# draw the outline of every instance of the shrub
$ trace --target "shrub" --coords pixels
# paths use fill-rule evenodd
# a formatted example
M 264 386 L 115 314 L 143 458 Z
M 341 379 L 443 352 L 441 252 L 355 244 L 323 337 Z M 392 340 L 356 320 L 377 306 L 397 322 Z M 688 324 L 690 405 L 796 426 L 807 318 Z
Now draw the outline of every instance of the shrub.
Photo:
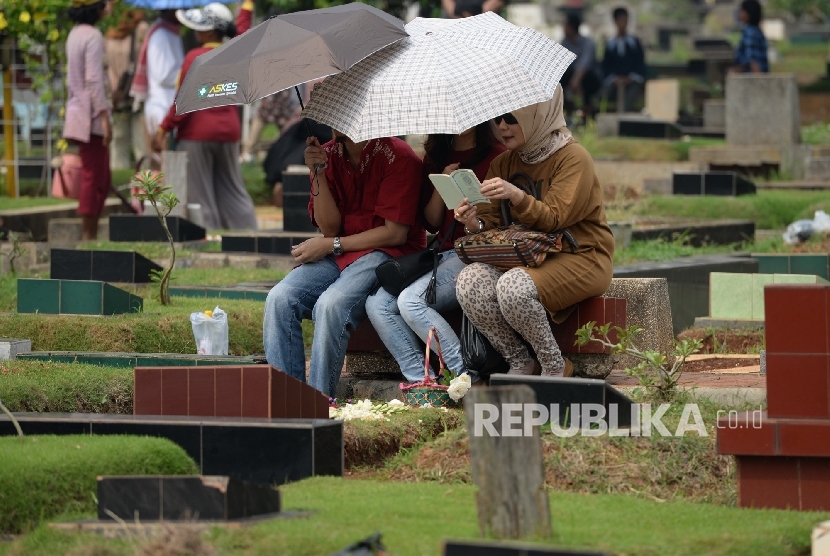
M 68 512 L 95 513 L 96 507 L 97 475 L 141 475 L 164 474 L 169 475 L 198 474 L 198 467 L 182 448 L 166 439 L 130 436 L 108 436 L 70 435 L 66 436 L 31 436 L 22 440 L 16 437 L 0 437 L 0 452 L 2 460 L 0 467 L 0 533 L 20 533 L 34 528 L 39 522 Z
M 133 380 L 133 370 L 129 368 L 102 367 L 88 364 L 15 360 L 0 363 L 0 396 L 11 412 L 112 413 L 132 414 Z

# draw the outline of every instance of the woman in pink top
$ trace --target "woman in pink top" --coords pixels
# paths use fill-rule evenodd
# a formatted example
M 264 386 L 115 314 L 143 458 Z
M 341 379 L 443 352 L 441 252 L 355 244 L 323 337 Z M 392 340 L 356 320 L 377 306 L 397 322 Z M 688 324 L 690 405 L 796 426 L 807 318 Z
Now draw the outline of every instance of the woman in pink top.
M 108 146 L 112 136 L 110 119 L 111 105 L 106 95 L 104 61 L 104 39 L 102 33 L 94 26 L 103 16 L 107 3 L 101 0 L 73 0 L 67 16 L 76 23 L 68 35 L 66 45 L 68 98 L 66 108 L 63 136 L 77 144 L 82 164 L 82 181 L 78 212 L 82 219 L 82 240 L 93 240 L 97 238 L 98 220 L 102 212 L 111 184 Z

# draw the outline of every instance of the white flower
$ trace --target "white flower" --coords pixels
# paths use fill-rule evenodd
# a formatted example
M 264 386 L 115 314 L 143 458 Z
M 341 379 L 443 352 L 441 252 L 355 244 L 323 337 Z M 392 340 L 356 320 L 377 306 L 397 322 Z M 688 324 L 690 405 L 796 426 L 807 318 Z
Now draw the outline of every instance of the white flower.
M 404 407 L 404 403 L 401 400 L 397 399 L 393 399 L 387 403 L 388 406 L 393 407 Z
M 448 390 L 449 397 L 455 401 L 457 401 L 464 397 L 471 386 L 471 380 L 469 374 L 465 373 L 458 376 L 451 381 Z
M 432 404 L 430 402 L 426 402 L 420 407 L 425 408 L 431 408 L 432 406 Z

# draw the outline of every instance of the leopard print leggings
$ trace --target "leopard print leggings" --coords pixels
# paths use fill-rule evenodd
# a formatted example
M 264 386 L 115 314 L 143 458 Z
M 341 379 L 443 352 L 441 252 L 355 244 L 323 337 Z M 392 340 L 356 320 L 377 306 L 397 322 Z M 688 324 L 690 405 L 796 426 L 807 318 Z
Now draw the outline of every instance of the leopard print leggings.
M 530 344 L 535 352 L 542 369 L 543 376 L 561 376 L 565 368 L 565 361 L 549 325 L 545 308 L 539 301 L 536 287 L 528 273 L 520 268 L 515 268 L 503 273 L 488 264 L 475 263 L 463 268 L 457 279 L 456 292 L 460 305 L 471 321 L 503 356 L 510 366 L 510 373 L 530 374 L 534 362 L 520 336 Z

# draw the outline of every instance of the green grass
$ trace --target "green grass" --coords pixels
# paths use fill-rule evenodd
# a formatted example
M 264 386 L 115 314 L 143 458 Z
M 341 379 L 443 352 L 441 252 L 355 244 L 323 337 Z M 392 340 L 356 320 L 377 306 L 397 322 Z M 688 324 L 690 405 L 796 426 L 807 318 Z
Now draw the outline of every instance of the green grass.
M 575 137 L 586 150 L 597 160 L 606 159 L 630 161 L 674 162 L 685 161 L 689 160 L 689 151 L 690 147 L 720 145 L 724 144 L 724 140 L 718 139 L 693 137 L 683 140 L 646 140 L 638 138 L 612 137 L 598 137 L 595 124 L 591 121 L 587 126 L 574 132 Z
M 245 164 L 241 165 L 243 181 L 246 189 L 253 200 L 255 205 L 271 205 L 271 188 L 267 187 L 265 183 L 265 173 L 260 162 L 249 164 Z
M 441 542 L 447 539 L 479 539 L 475 503 L 475 488 L 469 485 L 417 484 L 331 478 L 314 478 L 281 487 L 286 510 L 312 510 L 307 518 L 275 520 L 237 530 L 215 529 L 206 539 L 222 554 L 276 554 L 290 556 L 331 554 L 377 531 L 381 532 L 389 553 L 397 556 L 441 554 Z M 828 518 L 827 514 L 766 510 L 746 510 L 680 502 L 661 503 L 620 495 L 588 495 L 554 492 L 549 496 L 554 534 L 550 539 L 533 539 L 549 546 L 599 549 L 619 554 L 724 555 L 794 555 L 809 553 L 811 528 L 817 523 Z M 101 540 L 89 535 L 59 532 L 43 527 L 10 545 L 0 544 L 0 554 L 49 555 L 68 552 L 91 554 L 90 547 L 98 547 L 97 554 L 133 554 L 135 549 L 117 540 Z
M 28 338 L 32 340 L 32 349 L 39 351 L 108 351 L 151 353 L 195 353 L 195 342 L 189 317 L 192 312 L 202 311 L 219 306 L 229 314 L 229 355 L 263 354 L 262 331 L 264 302 L 229 299 L 208 299 L 173 297 L 171 306 L 162 306 L 156 299 L 157 285 L 116 284 L 122 288 L 144 298 L 144 312 L 103 317 L 67 315 L 16 314 L 16 277 L 5 273 L 0 278 L 0 329 L 5 337 Z M 174 272 L 172 285 L 202 285 L 206 286 L 229 285 L 241 282 L 279 280 L 284 273 L 267 269 L 223 269 L 181 269 Z M 311 321 L 303 321 L 303 335 L 306 347 L 310 348 L 313 329 Z M 20 274 L 21 277 L 49 277 L 41 275 Z
M 687 239 L 682 237 L 672 240 L 661 239 L 645 241 L 632 241 L 627 248 L 615 250 L 614 257 L 614 266 L 628 265 L 640 262 L 655 262 L 668 261 L 683 257 L 713 254 L 744 252 L 759 253 L 774 253 L 789 252 L 792 248 L 785 244 L 782 238 L 778 237 L 751 242 L 746 242 L 724 245 L 711 245 L 696 247 L 689 245 Z M 809 251 L 817 251 L 823 249 L 818 235 L 804 244 Z
M 793 73 L 808 76 L 825 76 L 826 62 L 828 53 L 827 44 L 807 44 L 801 45 L 784 42 L 776 46 L 781 56 L 779 61 L 772 64 L 771 71 L 779 73 Z
M 178 446 L 167 439 L 123 436 L 71 436 L 31 436 L 21 440 L 16 437 L 0 437 L 0 452 L 3 462 L 0 468 L 0 533 L 19 533 L 39 524 L 43 520 L 68 512 L 95 512 L 96 477 L 100 475 L 198 474 L 196 463 Z
M 542 436 L 547 486 L 553 490 L 590 494 L 632 494 L 652 500 L 702 502 L 735 507 L 737 500 L 734 458 L 717 454 L 715 425 L 718 411 L 733 409 L 759 409 L 748 405 L 726 406 L 703 399 L 696 401 L 707 431 L 706 437 L 691 432 L 681 437 L 663 437 L 654 431 L 652 436 L 633 438 L 603 436 L 599 437 L 576 436 L 561 438 L 552 434 L 549 427 L 544 428 Z M 469 464 L 467 431 L 462 427 L 396 456 L 375 474 L 375 478 L 451 484 L 472 482 Z M 661 420 L 672 434 L 676 431 L 685 403 L 692 401 L 687 394 L 681 393 Z M 656 408 L 660 403 L 637 388 L 630 396 L 637 402 L 650 403 Z
M 11 198 L 4 195 L 0 195 L 0 211 L 9 210 L 14 210 L 38 207 L 46 207 L 50 206 L 71 204 L 76 203 L 78 202 L 70 199 L 47 197 L 37 197 L 23 196 L 16 198 Z
M 812 218 L 816 209 L 830 210 L 830 193 L 822 191 L 769 191 L 763 190 L 754 195 L 747 195 L 731 198 L 695 196 L 655 196 L 642 199 L 621 212 L 609 210 L 610 220 L 622 220 L 628 217 L 635 220 L 639 217 L 659 217 L 701 219 L 740 219 L 753 220 L 756 224 L 756 229 L 783 229 L 795 220 L 803 218 Z
M 812 125 L 802 127 L 802 141 L 804 144 L 819 145 L 826 145 L 830 144 L 830 124 L 826 123 L 817 123 Z
M 129 368 L 116 368 L 77 363 L 58 363 L 22 360 L 0 361 L 0 396 L 10 411 L 23 412 L 104 413 L 133 414 L 133 370 Z

